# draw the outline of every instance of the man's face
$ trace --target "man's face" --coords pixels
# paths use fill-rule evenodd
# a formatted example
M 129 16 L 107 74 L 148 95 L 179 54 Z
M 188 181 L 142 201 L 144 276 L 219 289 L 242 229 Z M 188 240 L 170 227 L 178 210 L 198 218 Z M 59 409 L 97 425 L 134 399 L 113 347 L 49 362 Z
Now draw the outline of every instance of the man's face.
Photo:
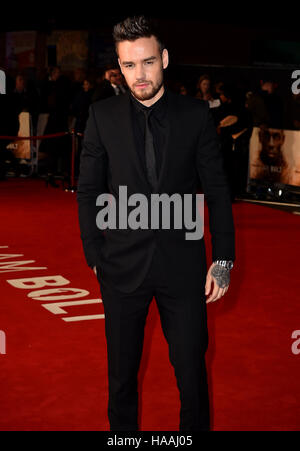
M 105 78 L 111 83 L 115 85 L 123 84 L 122 83 L 122 75 L 119 69 L 115 68 L 117 69 L 109 69 L 105 74 Z
M 118 44 L 118 54 L 120 67 L 129 88 L 134 96 L 139 100 L 143 101 L 153 99 L 159 92 L 162 88 L 163 84 L 163 71 L 168 65 L 168 53 L 165 48 L 161 54 L 157 39 L 153 35 L 149 38 L 140 38 L 134 41 L 123 41 Z
M 88 80 L 84 80 L 83 84 L 83 88 L 84 92 L 88 92 L 91 88 L 91 85 L 89 81 Z
M 282 152 L 281 148 L 284 142 L 285 136 L 283 130 L 271 129 L 261 129 L 259 132 L 259 140 L 261 144 L 262 153 L 265 155 L 268 161 L 268 164 L 272 164 L 274 165 L 279 164 L 282 156 Z

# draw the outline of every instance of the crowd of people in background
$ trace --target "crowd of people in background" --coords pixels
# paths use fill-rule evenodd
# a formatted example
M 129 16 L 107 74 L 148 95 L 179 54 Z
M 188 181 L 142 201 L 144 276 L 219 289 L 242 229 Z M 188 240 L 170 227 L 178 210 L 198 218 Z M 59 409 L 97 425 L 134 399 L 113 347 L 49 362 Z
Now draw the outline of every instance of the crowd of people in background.
M 16 136 L 19 128 L 18 116 L 22 111 L 30 112 L 33 134 L 53 134 L 73 129 L 79 138 L 76 159 L 77 163 L 76 170 L 78 174 L 81 145 L 81 137 L 84 133 L 90 105 L 95 102 L 112 96 L 124 94 L 128 90 L 118 64 L 110 64 L 104 68 L 101 74 L 92 77 L 82 69 L 75 70 L 72 79 L 63 74 L 59 66 L 50 68 L 46 78 L 37 83 L 29 82 L 22 73 L 16 75 L 5 96 L 0 96 L 1 105 L 0 112 L 0 135 Z M 277 82 L 270 78 L 262 79 L 256 90 L 241 92 L 234 86 L 219 80 L 212 80 L 209 75 L 203 73 L 192 87 L 178 80 L 166 80 L 167 87 L 181 95 L 189 95 L 208 102 L 212 113 L 220 140 L 224 163 L 228 176 L 233 202 L 237 195 L 241 195 L 246 191 L 249 151 L 249 142 L 253 127 L 267 127 L 280 129 L 284 127 L 284 119 L 286 115 L 282 98 L 277 94 Z M 55 139 L 42 139 L 39 149 L 39 171 L 52 186 L 58 186 L 55 179 L 58 174 L 68 176 L 70 169 L 70 137 L 66 135 Z M 15 171 L 15 175 L 19 175 L 17 162 L 12 151 L 7 150 L 8 140 L 0 140 L 0 179 L 4 179 L 11 170 Z M 293 129 L 300 129 L 300 96 L 294 94 L 289 112 Z

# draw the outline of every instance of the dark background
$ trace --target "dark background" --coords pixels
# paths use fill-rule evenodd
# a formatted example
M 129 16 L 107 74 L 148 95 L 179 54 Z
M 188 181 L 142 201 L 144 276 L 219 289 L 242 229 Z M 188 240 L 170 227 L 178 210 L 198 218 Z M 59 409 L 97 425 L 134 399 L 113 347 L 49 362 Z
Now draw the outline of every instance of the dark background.
M 215 82 L 222 80 L 233 84 L 242 91 L 255 89 L 263 77 L 270 75 L 277 80 L 279 93 L 287 99 L 291 94 L 291 75 L 294 70 L 300 68 L 300 40 L 299 9 L 298 4 L 281 0 L 274 2 L 247 2 L 185 1 L 173 3 L 161 1 L 120 2 L 114 1 L 79 2 L 53 1 L 41 2 L 6 3 L 1 5 L 0 24 L 0 67 L 5 68 L 5 35 L 6 31 L 35 30 L 39 32 L 35 74 L 38 78 L 44 76 L 45 62 L 45 43 L 48 35 L 54 30 L 88 30 L 91 35 L 103 32 L 110 40 L 113 25 L 130 15 L 145 14 L 157 19 L 170 55 L 170 64 L 165 77 L 182 81 L 189 87 L 193 87 L 201 74 L 208 73 Z M 48 49 L 48 60 L 51 55 L 51 49 Z M 92 50 L 90 65 L 93 66 Z
M 0 18 L 0 66 L 4 67 L 5 41 L 5 31 L 36 30 L 40 32 L 41 40 L 54 29 L 72 29 L 87 30 L 91 32 L 102 30 L 110 37 L 114 24 L 128 16 L 142 13 L 157 18 L 171 58 L 171 67 L 180 65 L 195 65 L 237 67 L 260 67 L 265 66 L 282 69 L 295 69 L 300 66 L 300 37 L 299 12 L 297 4 L 280 0 L 276 2 L 235 2 L 225 3 L 213 1 L 176 2 L 172 3 L 163 1 L 141 2 L 78 2 L 53 1 L 25 2 L 21 4 L 7 1 L 1 5 Z

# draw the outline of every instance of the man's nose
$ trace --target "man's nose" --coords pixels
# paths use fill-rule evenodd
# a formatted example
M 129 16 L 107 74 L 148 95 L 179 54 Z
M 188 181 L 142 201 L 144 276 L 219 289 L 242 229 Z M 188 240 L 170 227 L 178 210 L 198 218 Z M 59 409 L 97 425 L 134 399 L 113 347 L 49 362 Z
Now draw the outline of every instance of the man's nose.
M 135 73 L 137 81 L 142 80 L 144 80 L 145 76 L 144 66 L 142 64 L 138 64 L 136 67 L 136 75 Z

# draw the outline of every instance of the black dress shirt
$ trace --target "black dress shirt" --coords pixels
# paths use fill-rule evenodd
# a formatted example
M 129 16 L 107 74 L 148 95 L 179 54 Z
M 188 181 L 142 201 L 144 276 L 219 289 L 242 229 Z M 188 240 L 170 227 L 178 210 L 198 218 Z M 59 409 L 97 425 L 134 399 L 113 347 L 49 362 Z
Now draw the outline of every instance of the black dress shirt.
M 145 106 L 131 95 L 132 115 L 133 131 L 137 150 L 139 153 L 146 173 L 145 144 L 145 116 L 142 109 L 151 110 L 149 117 L 149 125 L 153 138 L 156 163 L 156 167 L 157 177 L 159 177 L 162 163 L 166 136 L 167 120 L 167 93 L 166 90 L 159 100 L 149 107 Z

